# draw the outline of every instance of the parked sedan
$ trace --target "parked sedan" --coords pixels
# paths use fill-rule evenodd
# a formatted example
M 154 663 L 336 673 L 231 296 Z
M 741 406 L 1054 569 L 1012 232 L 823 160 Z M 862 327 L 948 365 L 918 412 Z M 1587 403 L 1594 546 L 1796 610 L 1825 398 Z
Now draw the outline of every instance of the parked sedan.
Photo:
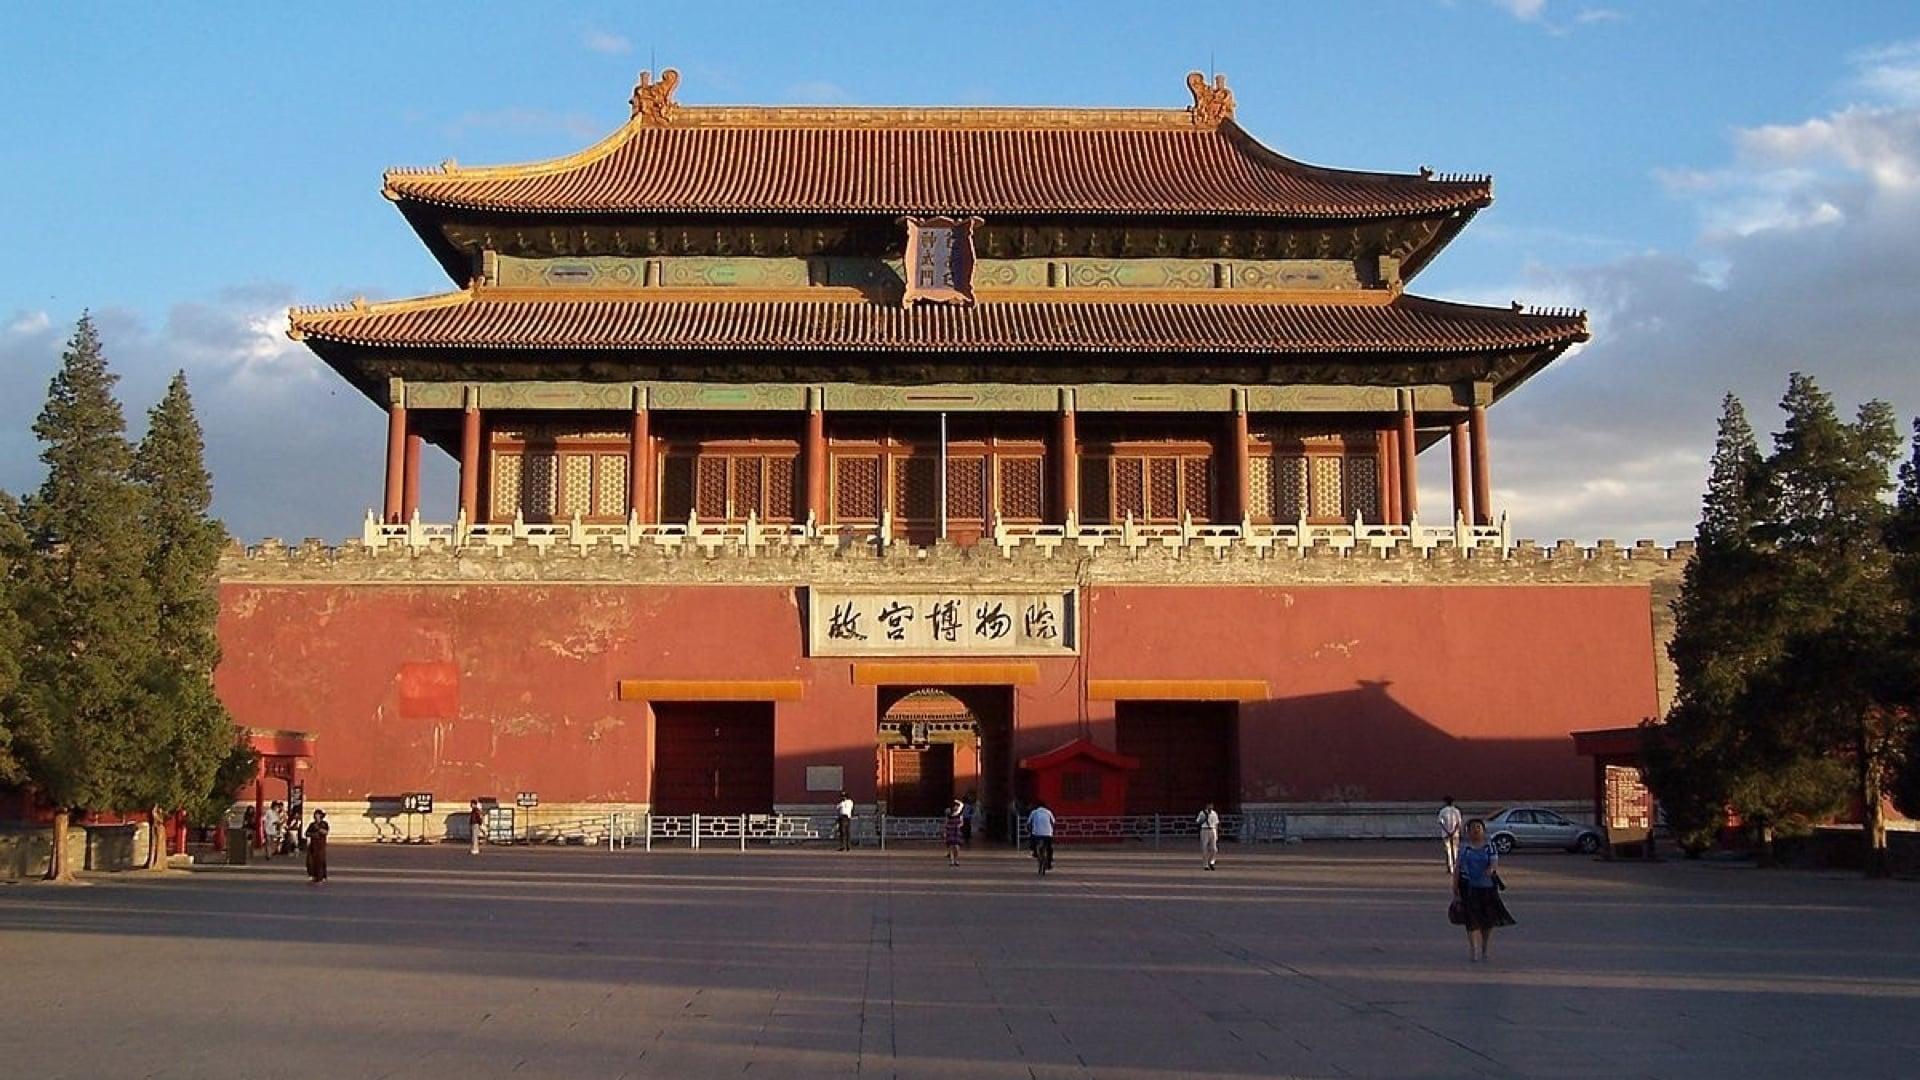
M 1592 827 L 1575 822 L 1551 810 L 1532 807 L 1513 807 L 1498 812 L 1485 820 L 1490 841 L 1499 853 L 1505 854 L 1519 847 L 1556 847 L 1564 850 L 1591 853 L 1597 851 L 1603 842 L 1601 833 Z

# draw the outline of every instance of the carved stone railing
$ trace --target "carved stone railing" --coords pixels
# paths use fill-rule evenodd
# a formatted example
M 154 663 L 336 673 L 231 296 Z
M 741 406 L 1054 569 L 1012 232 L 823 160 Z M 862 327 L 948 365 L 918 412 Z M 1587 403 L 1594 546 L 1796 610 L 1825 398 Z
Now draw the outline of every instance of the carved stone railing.
M 648 549 L 744 552 L 822 548 L 868 547 L 881 549 L 905 545 L 888 513 L 876 525 L 817 526 L 811 515 L 804 523 L 764 524 L 751 514 L 744 522 L 707 523 L 692 514 L 685 522 L 641 524 L 633 515 L 623 524 L 585 523 L 577 516 L 566 522 L 528 523 L 518 514 L 512 523 L 468 523 L 463 514 L 452 523 L 422 523 L 417 514 L 407 523 L 381 523 L 370 510 L 363 524 L 361 543 L 368 551 L 475 550 L 516 548 L 634 551 Z M 1281 524 L 1196 524 L 1189 515 L 1178 523 L 1138 523 L 1130 515 L 1119 525 L 1083 525 L 1070 517 L 1066 525 L 993 523 L 980 544 L 1010 556 L 1022 548 L 1042 551 L 1102 549 L 1254 550 L 1322 548 L 1349 554 L 1383 554 L 1407 550 L 1424 553 L 1443 548 L 1497 555 L 1515 547 L 1508 520 L 1503 513 L 1495 525 L 1474 526 L 1459 515 L 1450 526 L 1423 526 L 1416 517 L 1407 525 L 1370 524 L 1357 516 L 1352 523 L 1333 524 L 1299 521 Z

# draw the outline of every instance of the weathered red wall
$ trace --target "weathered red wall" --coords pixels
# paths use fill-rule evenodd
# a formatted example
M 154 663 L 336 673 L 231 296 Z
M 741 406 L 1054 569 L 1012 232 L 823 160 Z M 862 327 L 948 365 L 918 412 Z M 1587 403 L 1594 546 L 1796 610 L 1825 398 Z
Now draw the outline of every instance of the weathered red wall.
M 855 798 L 874 797 L 875 688 L 852 685 L 849 661 L 805 658 L 799 590 L 767 586 L 467 585 L 233 585 L 222 586 L 220 693 L 241 725 L 310 731 L 318 735 L 307 798 L 328 801 L 428 789 L 449 800 L 534 789 L 547 801 L 648 801 L 647 706 L 615 699 L 619 679 L 802 679 L 805 699 L 776 707 L 776 798 L 783 802 L 820 801 L 803 790 L 807 764 L 841 764 Z M 1089 677 L 1100 679 L 1266 679 L 1272 699 L 1241 706 L 1240 749 L 1243 797 L 1250 801 L 1397 800 L 1585 797 L 1587 772 L 1571 749 L 1570 730 L 1631 725 L 1656 710 L 1649 592 L 1645 586 L 1337 586 L 1300 587 L 1101 587 L 1087 598 Z M 1016 758 L 1048 750 L 1079 732 L 1077 661 L 1050 658 L 1015 696 Z M 1113 745 L 1112 703 L 1090 704 L 1094 739 Z

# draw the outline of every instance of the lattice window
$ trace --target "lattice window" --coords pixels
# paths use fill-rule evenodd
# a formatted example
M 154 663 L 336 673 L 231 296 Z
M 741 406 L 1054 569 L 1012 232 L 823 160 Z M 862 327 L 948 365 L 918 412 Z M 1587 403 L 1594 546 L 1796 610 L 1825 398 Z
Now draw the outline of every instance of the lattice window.
M 1294 522 L 1299 520 L 1307 506 L 1308 476 L 1308 463 L 1305 457 L 1294 455 L 1276 455 L 1274 459 L 1274 491 L 1275 521 Z
M 627 457 L 623 454 L 603 454 L 597 456 L 597 489 L 595 513 L 603 517 L 625 517 L 627 513 Z
M 1372 454 L 1358 455 L 1347 456 L 1344 473 L 1345 493 L 1342 514 L 1344 520 L 1352 520 L 1356 512 L 1368 519 L 1378 519 L 1380 482 L 1378 458 Z
M 1248 461 L 1248 501 L 1245 512 L 1253 521 L 1268 522 L 1273 521 L 1276 502 L 1274 458 L 1267 455 L 1252 455 Z
M 796 456 L 772 457 L 767 459 L 765 516 L 768 520 L 789 522 L 795 520 L 795 506 L 794 493 L 799 460 Z
M 707 520 L 722 521 L 728 518 L 728 458 L 717 456 L 701 455 L 697 460 L 695 496 L 699 518 Z
M 1081 460 L 1079 474 L 1079 512 L 1081 520 L 1090 523 L 1110 523 L 1113 500 L 1112 462 L 1106 457 L 1088 457 Z
M 1184 484 L 1182 513 L 1190 513 L 1196 521 L 1211 521 L 1213 517 L 1210 459 L 1202 457 L 1191 457 L 1184 459 L 1182 466 Z
M 564 517 L 570 517 L 577 513 L 584 517 L 593 515 L 593 457 L 586 454 L 561 454 L 559 514 Z
M 986 509 L 986 461 L 983 457 L 969 456 L 961 457 L 949 456 L 947 463 L 947 509 L 949 518 L 970 521 L 984 521 Z
M 1179 459 L 1164 457 L 1147 458 L 1148 498 L 1147 517 L 1152 520 L 1175 521 L 1180 517 L 1180 505 L 1179 492 L 1181 471 Z
M 894 458 L 895 482 L 895 512 L 902 519 L 916 521 L 930 521 L 937 517 L 938 462 L 935 458 L 903 456 Z
M 529 451 L 522 455 L 522 467 L 520 510 L 528 521 L 549 521 L 553 519 L 556 508 L 557 455 L 551 452 Z
M 663 457 L 661 476 L 660 511 L 663 521 L 685 523 L 693 508 L 694 494 L 695 456 L 687 453 L 670 453 Z
M 1113 470 L 1111 517 L 1114 522 L 1121 522 L 1130 514 L 1137 520 L 1146 517 L 1145 459 L 1136 457 L 1112 458 Z
M 492 458 L 491 475 L 492 479 L 490 504 L 491 512 L 496 518 L 509 519 L 520 506 L 520 498 L 523 464 L 520 453 L 495 452 Z
M 1309 459 L 1311 467 L 1310 512 L 1313 518 L 1321 520 L 1346 520 L 1346 507 L 1343 500 L 1343 459 L 1333 455 L 1316 455 Z
M 729 517 L 742 520 L 751 512 L 758 518 L 764 517 L 763 490 L 765 459 L 759 456 L 739 456 L 731 459 L 732 473 L 732 496 Z
M 880 459 L 876 456 L 834 457 L 834 504 L 836 521 L 845 522 L 869 522 L 878 520 L 881 485 Z
M 997 459 L 999 472 L 999 515 L 1009 521 L 1022 522 L 1038 522 L 1044 515 L 1044 465 L 1041 457 L 1002 457 Z

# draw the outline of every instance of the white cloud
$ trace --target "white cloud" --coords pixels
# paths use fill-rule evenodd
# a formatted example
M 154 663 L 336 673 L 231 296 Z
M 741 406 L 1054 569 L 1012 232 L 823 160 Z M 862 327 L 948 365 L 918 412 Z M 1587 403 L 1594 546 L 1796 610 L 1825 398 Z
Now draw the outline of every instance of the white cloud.
M 1920 40 L 1895 43 L 1859 52 L 1850 58 L 1856 70 L 1851 86 L 1869 98 L 1895 104 L 1920 105 Z
M 1552 303 L 1575 303 L 1590 308 L 1595 340 L 1516 392 L 1494 412 L 1494 487 L 1522 535 L 1675 539 L 1689 534 L 1696 519 L 1720 398 L 1727 390 L 1742 396 L 1758 430 L 1777 428 L 1776 403 L 1792 370 L 1810 372 L 1846 410 L 1873 397 L 1887 400 L 1904 416 L 1919 410 L 1920 264 L 1911 254 L 1920 247 L 1920 101 L 1906 105 L 1859 101 L 1823 115 L 1741 129 L 1731 134 L 1725 163 L 1655 173 L 1665 191 L 1695 208 L 1701 227 L 1696 243 L 1683 252 L 1633 254 L 1590 265 L 1530 266 L 1520 283 L 1478 290 L 1483 303 L 1515 296 Z M 1893 54 L 1881 51 L 1857 62 L 1883 84 L 1892 78 Z M 1445 455 L 1434 455 L 1436 479 L 1445 479 Z M 1908 50 L 1904 63 L 1920 62 L 1920 51 Z
M 252 541 L 271 534 L 296 540 L 312 534 L 339 539 L 355 533 L 365 509 L 379 499 L 383 422 L 380 410 L 326 368 L 307 348 L 284 337 L 289 290 L 251 286 L 174 306 L 158 325 L 122 309 L 97 309 L 94 314 L 134 438 L 145 428 L 145 415 L 176 370 L 185 370 L 206 437 L 208 465 L 215 478 L 215 508 L 235 535 Z M 0 333 L 0 488 L 18 493 L 40 483 L 39 447 L 30 430 L 78 312 L 15 314 Z M 429 453 L 430 495 L 453 492 L 442 455 Z
M 0 331 L 8 336 L 24 336 L 35 335 L 47 330 L 51 324 L 50 314 L 43 310 L 17 312 Z
M 626 36 L 602 30 L 594 29 L 588 31 L 583 38 L 584 47 L 593 52 L 609 55 L 624 55 L 632 52 L 632 43 Z
M 1488 0 L 1492 5 L 1518 21 L 1539 26 L 1556 35 L 1569 33 L 1573 28 L 1623 20 L 1626 16 L 1620 11 L 1612 8 L 1583 6 L 1576 8 L 1569 14 L 1565 3 L 1558 3 L 1550 9 L 1548 0 Z

